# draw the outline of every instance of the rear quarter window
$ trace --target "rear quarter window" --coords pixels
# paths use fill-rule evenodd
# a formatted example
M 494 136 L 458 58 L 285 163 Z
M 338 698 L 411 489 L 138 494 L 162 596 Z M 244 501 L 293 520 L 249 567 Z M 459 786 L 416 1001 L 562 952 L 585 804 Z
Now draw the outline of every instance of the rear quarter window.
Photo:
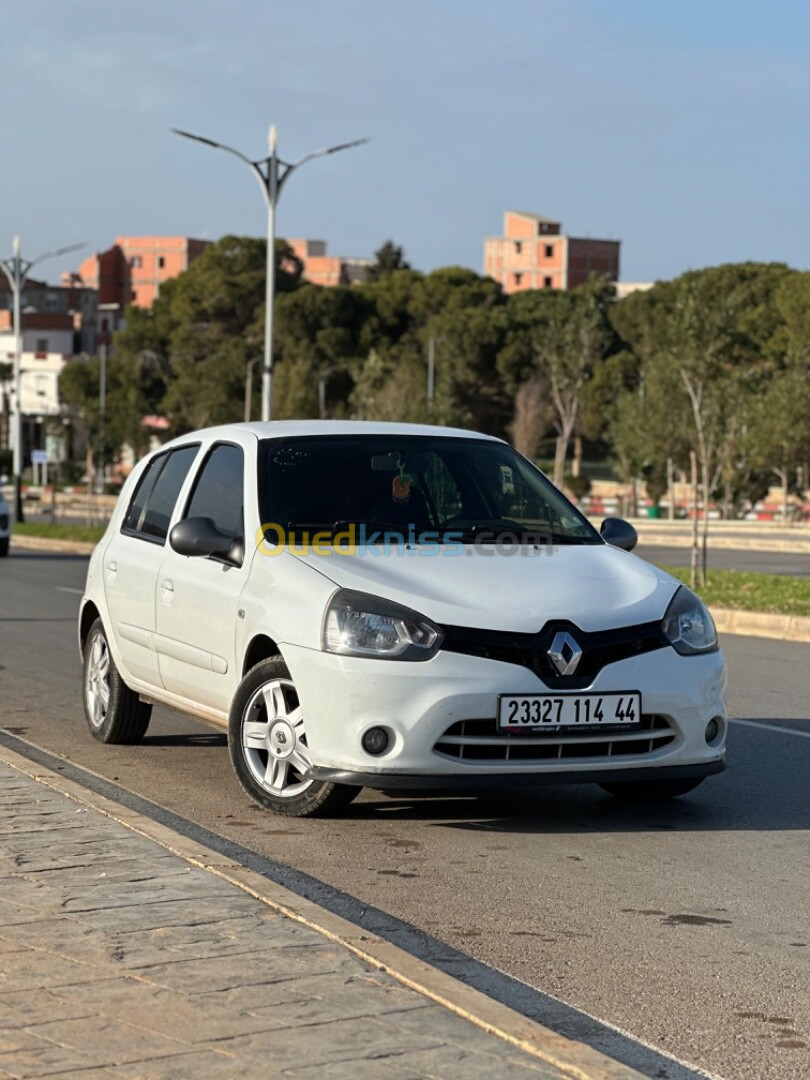
M 138 485 L 123 525 L 123 531 L 153 541 L 161 542 L 165 541 L 178 496 L 199 449 L 199 443 L 175 449 L 152 460 Z

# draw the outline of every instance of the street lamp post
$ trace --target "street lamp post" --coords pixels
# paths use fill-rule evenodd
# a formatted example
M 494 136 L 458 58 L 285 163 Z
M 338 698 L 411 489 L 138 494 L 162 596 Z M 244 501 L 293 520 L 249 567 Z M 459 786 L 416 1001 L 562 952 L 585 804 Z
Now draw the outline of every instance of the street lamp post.
M 22 328 L 21 323 L 21 294 L 31 270 L 45 260 L 67 254 L 82 248 L 84 244 L 74 244 L 48 252 L 28 262 L 21 256 L 20 236 L 14 236 L 13 241 L 11 258 L 6 260 L 0 259 L 0 268 L 6 275 L 13 295 L 14 351 L 14 405 L 12 425 L 13 437 L 13 467 L 15 494 L 15 520 L 22 523 L 24 519 L 22 497 L 22 453 L 23 447 L 21 389 Z
M 257 355 L 248 361 L 246 367 L 245 399 L 244 406 L 244 419 L 246 423 L 251 421 L 252 396 L 253 392 L 253 376 L 254 366 L 263 358 Z
M 277 156 L 277 128 L 272 124 L 268 134 L 268 156 L 262 159 L 252 160 L 237 150 L 208 138 L 177 129 L 171 129 L 177 134 L 232 154 L 237 157 L 249 167 L 259 183 L 267 208 L 267 253 L 264 358 L 262 381 L 262 420 L 272 420 L 273 406 L 273 305 L 275 286 L 275 209 L 283 187 L 292 172 L 308 161 L 367 143 L 368 139 L 360 139 L 315 151 L 292 163 L 284 161 Z

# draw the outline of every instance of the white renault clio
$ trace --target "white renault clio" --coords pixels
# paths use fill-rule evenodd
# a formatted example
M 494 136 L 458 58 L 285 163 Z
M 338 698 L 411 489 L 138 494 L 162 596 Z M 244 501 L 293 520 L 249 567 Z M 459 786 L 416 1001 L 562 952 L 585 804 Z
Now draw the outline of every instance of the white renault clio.
M 636 535 L 628 523 L 607 519 L 600 534 L 534 466 L 499 439 L 446 428 L 354 422 L 277 422 L 228 425 L 180 437 L 143 460 L 128 479 L 106 533 L 91 558 L 79 622 L 86 716 L 93 736 L 106 743 L 134 742 L 145 736 L 153 703 L 165 704 L 228 728 L 230 755 L 239 781 L 255 802 L 278 813 L 301 816 L 336 812 L 365 786 L 379 789 L 592 782 L 623 798 L 667 798 L 683 794 L 725 766 L 725 666 L 711 617 L 698 598 L 670 576 L 629 553 Z

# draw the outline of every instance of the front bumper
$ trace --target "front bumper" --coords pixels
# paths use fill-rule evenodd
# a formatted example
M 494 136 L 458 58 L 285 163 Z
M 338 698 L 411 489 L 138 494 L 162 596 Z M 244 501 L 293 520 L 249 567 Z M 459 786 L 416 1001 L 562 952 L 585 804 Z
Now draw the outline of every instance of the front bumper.
M 437 786 L 485 778 L 544 777 L 550 783 L 665 777 L 667 770 L 690 768 L 689 774 L 668 772 L 669 778 L 704 775 L 723 769 L 725 756 L 725 667 L 721 652 L 682 658 L 670 646 L 606 666 L 581 693 L 640 691 L 643 714 L 666 726 L 667 739 L 652 739 L 641 753 L 620 752 L 601 731 L 594 736 L 601 746 L 591 745 L 582 755 L 573 747 L 557 758 L 492 760 L 452 758 L 435 747 L 458 721 L 494 722 L 499 694 L 554 693 L 533 671 L 518 665 L 443 651 L 427 662 L 400 662 L 346 657 L 284 644 L 281 648 L 300 697 L 314 777 L 373 787 L 425 787 L 435 779 Z M 377 758 L 363 751 L 361 737 L 368 727 L 382 725 L 392 734 L 389 749 Z M 709 720 L 718 719 L 722 732 L 709 746 L 704 737 Z M 548 732 L 535 738 L 548 746 L 555 736 Z M 576 740 L 583 747 L 594 740 Z

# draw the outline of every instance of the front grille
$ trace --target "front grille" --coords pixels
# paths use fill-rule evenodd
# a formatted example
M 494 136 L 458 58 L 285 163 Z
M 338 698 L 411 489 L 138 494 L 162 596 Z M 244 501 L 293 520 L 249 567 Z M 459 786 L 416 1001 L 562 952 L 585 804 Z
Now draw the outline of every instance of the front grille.
M 513 735 L 500 732 L 494 719 L 473 719 L 458 721 L 451 725 L 433 746 L 434 754 L 457 761 L 498 764 L 509 761 L 580 760 L 650 754 L 674 742 L 676 734 L 667 717 L 653 714 L 643 715 L 640 726 L 628 731 L 615 726 L 610 730 L 575 730 L 563 733 L 539 733 L 535 735 Z
M 547 686 L 560 690 L 578 690 L 590 686 L 598 673 L 609 664 L 639 656 L 669 645 L 663 634 L 660 621 L 596 632 L 584 632 L 569 621 L 557 620 L 548 623 L 537 633 L 516 633 L 443 625 L 444 639 L 441 646 L 443 650 L 514 664 L 531 669 Z M 574 675 L 563 676 L 559 674 L 549 658 L 548 651 L 556 634 L 561 631 L 568 631 L 582 650 L 582 656 Z

